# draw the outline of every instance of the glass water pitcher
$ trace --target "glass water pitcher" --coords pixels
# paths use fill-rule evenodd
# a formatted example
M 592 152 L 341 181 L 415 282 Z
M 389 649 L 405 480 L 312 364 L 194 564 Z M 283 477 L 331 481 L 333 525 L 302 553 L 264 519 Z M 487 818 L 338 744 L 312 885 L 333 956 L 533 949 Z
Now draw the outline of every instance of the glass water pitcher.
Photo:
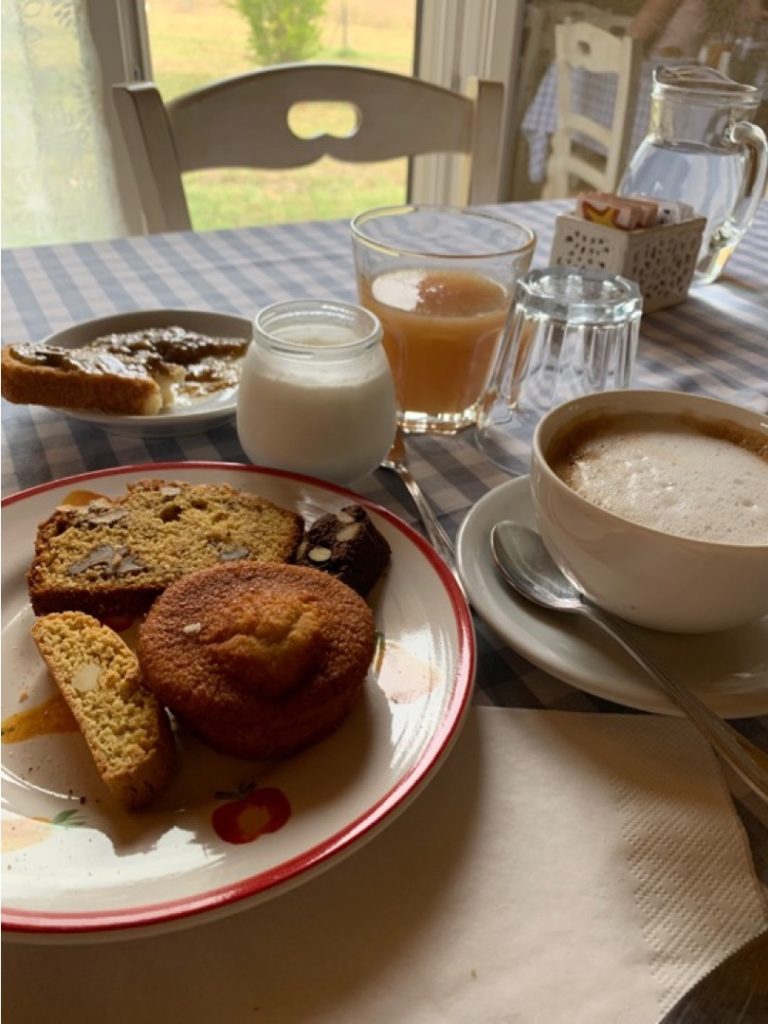
M 694 279 L 698 283 L 714 282 L 751 223 L 765 189 L 768 166 L 768 147 L 764 131 L 747 120 L 759 105 L 761 94 L 754 86 L 737 83 L 718 70 L 697 64 L 672 67 L 658 67 L 654 70 L 649 133 L 637 149 L 619 185 L 619 193 L 684 201 L 692 205 L 697 214 L 707 218 Z

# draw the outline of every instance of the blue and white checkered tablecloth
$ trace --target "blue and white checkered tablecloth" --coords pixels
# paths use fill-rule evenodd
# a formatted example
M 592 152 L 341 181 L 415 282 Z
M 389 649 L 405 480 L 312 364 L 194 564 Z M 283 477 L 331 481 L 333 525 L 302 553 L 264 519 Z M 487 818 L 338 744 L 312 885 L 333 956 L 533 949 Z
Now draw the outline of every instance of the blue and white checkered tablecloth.
M 268 302 L 310 295 L 355 301 L 356 295 L 348 224 L 341 222 L 320 222 L 201 233 L 182 233 L 4 251 L 2 269 L 2 342 L 7 343 L 40 339 L 75 322 L 134 309 L 166 307 L 215 310 L 249 316 Z M 686 302 L 643 318 L 635 385 L 703 392 L 768 411 L 768 204 L 763 204 L 757 219 L 718 283 L 693 290 Z M 2 451 L 4 495 L 63 476 L 113 466 L 172 460 L 246 461 L 232 422 L 198 435 L 166 439 L 119 438 L 45 408 L 12 405 L 3 401 Z M 450 439 L 410 438 L 411 467 L 451 534 L 476 500 L 509 477 L 478 451 L 468 433 Z M 479 652 L 476 701 L 501 705 L 582 710 L 621 710 L 614 705 L 583 693 L 533 667 L 476 618 Z M 555 216 L 569 204 L 563 202 L 506 204 L 505 214 L 529 224 L 539 235 L 534 265 L 548 264 Z M 418 527 L 414 510 L 396 476 L 380 470 L 357 488 L 364 496 L 387 507 Z M 758 867 L 768 882 L 768 831 L 753 800 L 739 794 L 739 809 L 756 844 Z M 768 750 L 768 720 L 748 719 L 737 726 Z M 518 470 L 527 470 L 524 453 Z

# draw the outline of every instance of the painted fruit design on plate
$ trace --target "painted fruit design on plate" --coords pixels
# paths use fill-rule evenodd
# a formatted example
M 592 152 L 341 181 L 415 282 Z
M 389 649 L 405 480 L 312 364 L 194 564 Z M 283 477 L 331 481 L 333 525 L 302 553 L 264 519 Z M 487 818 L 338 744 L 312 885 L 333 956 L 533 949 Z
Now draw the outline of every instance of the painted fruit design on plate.
M 256 787 L 254 783 L 246 783 L 233 793 L 219 792 L 217 796 L 230 798 L 214 810 L 211 819 L 214 830 L 221 839 L 230 843 L 239 844 L 252 842 L 264 834 L 274 832 L 282 828 L 291 815 L 291 806 L 283 791 L 275 787 Z

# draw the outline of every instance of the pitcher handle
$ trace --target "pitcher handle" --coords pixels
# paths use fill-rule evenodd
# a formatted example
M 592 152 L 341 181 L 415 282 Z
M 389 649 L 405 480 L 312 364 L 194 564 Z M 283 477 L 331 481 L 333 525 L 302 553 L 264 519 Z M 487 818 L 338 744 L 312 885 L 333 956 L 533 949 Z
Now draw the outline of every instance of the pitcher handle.
M 731 140 L 738 145 L 744 145 L 751 149 L 753 157 L 746 179 L 748 184 L 751 178 L 751 187 L 737 203 L 731 215 L 733 225 L 740 238 L 748 228 L 755 215 L 759 203 L 764 194 L 768 177 L 768 141 L 765 134 L 761 128 L 747 121 L 734 123 L 730 130 Z

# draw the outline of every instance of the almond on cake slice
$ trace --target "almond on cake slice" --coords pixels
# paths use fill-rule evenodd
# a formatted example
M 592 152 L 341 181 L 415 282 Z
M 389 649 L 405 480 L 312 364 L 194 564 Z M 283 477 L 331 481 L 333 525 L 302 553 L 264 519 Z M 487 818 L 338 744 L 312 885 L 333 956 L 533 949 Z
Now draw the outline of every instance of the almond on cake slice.
M 79 612 L 65 612 L 46 615 L 38 619 L 32 629 L 32 636 L 58 688 L 74 716 L 87 743 L 99 773 L 116 800 L 126 809 L 135 810 L 148 804 L 170 781 L 175 762 L 175 745 L 166 712 L 155 696 L 144 686 L 138 659 L 117 633 L 90 616 Z
M 130 483 L 124 495 L 76 508 L 57 508 L 37 529 L 34 558 L 28 573 L 29 596 L 35 614 L 78 610 L 102 619 L 110 615 L 133 616 L 144 614 L 168 585 L 189 572 L 216 564 L 241 560 L 290 562 L 303 534 L 303 517 L 254 494 L 223 484 L 203 484 L 147 479 Z

